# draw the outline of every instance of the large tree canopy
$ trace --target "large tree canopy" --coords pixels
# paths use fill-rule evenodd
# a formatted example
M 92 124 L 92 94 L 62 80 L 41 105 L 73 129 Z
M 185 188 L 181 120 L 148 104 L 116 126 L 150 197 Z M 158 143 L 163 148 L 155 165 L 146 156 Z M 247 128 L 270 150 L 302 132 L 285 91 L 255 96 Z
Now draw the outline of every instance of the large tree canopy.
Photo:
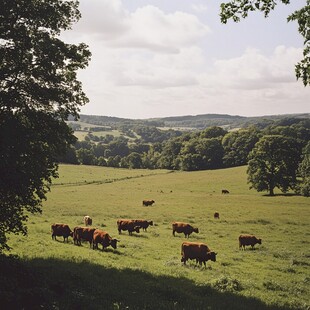
M 248 182 L 251 183 L 251 188 L 255 188 L 259 192 L 264 191 L 268 191 L 270 195 L 274 195 L 274 189 L 278 188 L 284 193 L 296 186 L 296 175 L 301 156 L 301 144 L 296 139 L 282 136 L 280 135 L 268 135 L 270 136 L 265 136 L 260 139 L 252 150 L 249 155 L 248 170 L 247 169 L 248 177 Z
M 299 33 L 303 36 L 304 40 L 304 45 L 303 58 L 300 62 L 296 64 L 295 68 L 295 72 L 297 79 L 302 79 L 305 86 L 310 85 L 310 0 L 307 0 L 306 6 L 288 16 L 287 21 L 297 21 Z M 220 17 L 222 23 L 227 23 L 228 20 L 231 19 L 236 22 L 239 22 L 241 18 L 246 18 L 251 11 L 260 11 L 264 13 L 265 17 L 268 17 L 269 13 L 274 10 L 277 3 L 275 0 L 233 0 L 226 3 L 221 3 L 221 10 Z M 281 2 L 285 4 L 290 4 L 290 0 L 280 0 L 277 2 Z
M 0 132 L 0 251 L 8 247 L 7 242 L 7 233 L 28 233 L 25 224 L 28 212 L 33 213 L 41 211 L 41 206 L 53 177 L 57 176 L 57 168 L 56 159 L 75 140 L 72 131 L 65 123 L 69 115 L 78 116 L 79 106 L 87 103 L 87 98 L 82 90 L 82 85 L 76 78 L 77 70 L 86 67 L 90 58 L 90 52 L 85 44 L 73 45 L 67 44 L 58 38 L 62 30 L 70 29 L 71 25 L 79 19 L 78 1 L 74 0 L 0 0 Z

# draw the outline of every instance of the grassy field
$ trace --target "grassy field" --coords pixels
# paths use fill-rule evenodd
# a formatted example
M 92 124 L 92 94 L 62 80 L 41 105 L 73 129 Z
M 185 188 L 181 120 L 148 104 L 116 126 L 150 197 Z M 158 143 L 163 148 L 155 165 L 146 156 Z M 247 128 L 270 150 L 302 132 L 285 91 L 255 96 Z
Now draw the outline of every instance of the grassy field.
M 310 209 L 310 198 L 291 195 L 278 195 L 270 197 L 249 189 L 246 179 L 246 167 L 221 170 L 196 172 L 171 172 L 163 170 L 132 170 L 97 167 L 61 165 L 60 178 L 56 180 L 43 207 L 43 214 L 29 217 L 29 236 L 25 237 L 12 235 L 9 243 L 13 248 L 9 255 L 1 257 L 0 298 L 1 304 L 16 309 L 219 309 L 309 309 L 310 283 L 310 231 L 309 227 Z M 80 247 L 73 245 L 72 239 L 67 243 L 51 240 L 50 224 L 55 223 L 67 223 L 72 228 L 81 224 L 85 214 L 93 217 L 93 226 L 109 232 L 112 237 L 117 237 L 120 241 L 117 249 L 93 250 L 85 243 Z M 204 242 L 217 253 L 217 262 L 208 262 L 206 268 L 198 266 L 193 262 L 183 266 L 180 261 L 181 243 L 185 240 L 183 235 L 172 236 L 171 221 L 186 221 L 199 228 L 199 234 L 192 233 L 190 241 Z M 147 232 L 129 236 L 127 232 L 118 235 L 116 221 L 120 218 L 142 218 L 153 220 L 155 225 L 148 228 Z M 239 251 L 238 236 L 242 233 L 251 233 L 262 239 L 262 245 L 257 245 L 255 250 Z M 142 207 L 142 199 L 153 199 L 156 203 L 151 207 Z M 212 219 L 215 211 L 220 212 L 220 220 Z M 221 195 L 222 188 L 228 189 L 231 194 Z

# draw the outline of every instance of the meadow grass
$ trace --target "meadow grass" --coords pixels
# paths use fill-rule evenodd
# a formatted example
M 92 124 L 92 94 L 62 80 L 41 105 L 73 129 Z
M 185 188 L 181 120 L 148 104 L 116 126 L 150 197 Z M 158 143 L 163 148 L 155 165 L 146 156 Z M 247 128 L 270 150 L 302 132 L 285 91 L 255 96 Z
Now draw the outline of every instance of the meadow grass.
M 310 259 L 309 198 L 291 195 L 278 195 L 270 197 L 249 189 L 246 179 L 246 167 L 196 172 L 172 172 L 165 170 L 132 170 L 85 166 L 60 165 L 60 178 L 56 180 L 43 207 L 43 215 L 30 215 L 28 224 L 29 232 L 28 237 L 12 236 L 9 243 L 13 248 L 9 256 L 2 257 L 1 267 L 3 276 L 0 285 L 4 289 L 0 297 L 5 304 L 22 308 L 81 309 L 309 309 Z M 86 242 L 80 247 L 73 245 L 72 239 L 67 243 L 52 240 L 50 229 L 52 223 L 67 223 L 72 228 L 83 223 L 83 215 L 90 215 L 93 219 L 93 226 L 106 231 L 120 240 L 117 250 L 109 248 L 104 251 L 90 249 Z M 181 265 L 181 244 L 185 239 L 183 235 L 172 236 L 171 221 L 186 221 L 199 228 L 199 234 L 192 233 L 189 240 L 207 243 L 210 248 L 218 253 L 216 263 L 208 262 L 206 268 L 197 266 L 192 262 L 185 266 Z M 127 232 L 118 235 L 116 221 L 120 218 L 143 218 L 154 221 L 154 226 L 149 226 L 148 231 L 129 236 Z M 242 233 L 251 233 L 262 239 L 262 245 L 256 245 L 255 250 L 239 251 L 238 236 Z M 142 207 L 142 199 L 153 199 L 156 203 L 151 207 Z M 212 218 L 215 211 L 220 213 L 220 220 Z M 228 189 L 231 194 L 221 195 L 221 189 Z

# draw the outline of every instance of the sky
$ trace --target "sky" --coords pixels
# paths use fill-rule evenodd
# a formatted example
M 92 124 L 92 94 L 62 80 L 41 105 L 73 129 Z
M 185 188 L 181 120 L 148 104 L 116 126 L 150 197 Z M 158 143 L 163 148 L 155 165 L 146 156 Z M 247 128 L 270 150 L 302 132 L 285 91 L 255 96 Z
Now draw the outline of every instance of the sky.
M 220 4 L 224 1 L 212 0 L 80 0 L 80 9 L 82 17 L 73 29 L 62 34 L 62 38 L 69 43 L 86 43 L 92 53 L 92 58 L 88 67 L 78 72 L 78 77 L 90 102 L 81 108 L 81 114 L 100 115 L 135 119 L 206 114 L 211 113 L 250 116 L 256 116 L 310 112 L 310 87 L 304 87 L 302 80 L 296 81 L 295 64 L 302 59 L 303 41 L 296 22 L 287 22 L 287 15 L 306 5 L 306 0 L 294 0 L 291 5 L 278 4 L 267 19 L 261 12 L 252 12 L 248 18 L 236 23 L 229 21 L 225 25 L 219 21 Z

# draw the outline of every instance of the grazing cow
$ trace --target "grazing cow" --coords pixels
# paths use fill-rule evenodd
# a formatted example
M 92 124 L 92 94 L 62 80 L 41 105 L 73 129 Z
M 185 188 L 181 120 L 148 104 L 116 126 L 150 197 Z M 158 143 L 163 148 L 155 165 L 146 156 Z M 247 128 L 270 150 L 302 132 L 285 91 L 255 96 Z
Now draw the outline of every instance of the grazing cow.
M 143 200 L 142 205 L 145 206 L 151 206 L 156 202 L 153 200 Z
M 214 215 L 214 219 L 219 219 L 219 212 L 215 212 Z
M 252 250 L 254 248 L 255 244 L 262 244 L 262 239 L 259 239 L 257 238 L 253 235 L 240 235 L 239 238 L 239 249 L 243 247 L 244 250 L 245 248 L 245 246 L 251 246 Z
M 84 216 L 84 219 L 83 219 L 85 226 L 91 226 L 92 224 L 92 218 L 89 216 L 88 215 Z
M 208 260 L 215 262 L 217 253 L 211 251 L 207 245 L 203 243 L 195 242 L 183 242 L 181 248 L 181 253 L 182 257 L 180 261 L 184 263 L 185 266 L 187 260 L 190 259 L 196 259 L 196 265 L 198 261 L 201 266 L 203 262 L 205 267 Z
M 124 230 L 124 231 L 128 230 L 130 236 L 134 232 L 140 233 L 140 227 L 133 221 L 135 220 L 124 219 L 120 219 L 117 221 L 117 225 L 118 229 L 120 235 L 122 230 Z
M 96 228 L 82 227 L 75 227 L 74 230 L 73 234 L 74 244 L 79 245 L 81 245 L 81 241 L 88 241 L 91 247 L 93 239 L 93 235 Z
M 229 194 L 229 191 L 225 189 L 222 189 L 222 194 Z
M 111 245 L 115 250 L 117 247 L 117 242 L 118 240 L 114 238 L 113 240 L 108 233 L 104 231 L 97 229 L 96 229 L 93 234 L 93 249 L 98 249 L 98 243 L 102 245 L 102 251 L 107 247 Z
M 68 243 L 68 238 L 69 236 L 73 237 L 73 233 L 67 224 L 53 224 L 51 225 L 52 235 L 52 239 L 57 241 L 56 236 L 62 236 L 64 240 L 63 241 L 64 243 L 66 239 Z
M 142 220 L 140 219 L 138 220 L 133 220 L 136 225 L 143 229 L 143 231 L 147 231 L 148 226 L 151 226 L 149 225 L 153 226 L 153 221 Z
M 173 234 L 175 237 L 175 232 L 180 233 L 184 233 L 186 239 L 187 236 L 189 239 L 189 236 L 192 232 L 199 233 L 199 232 L 198 228 L 194 228 L 194 227 L 187 223 L 181 222 L 173 222 L 172 224 Z

